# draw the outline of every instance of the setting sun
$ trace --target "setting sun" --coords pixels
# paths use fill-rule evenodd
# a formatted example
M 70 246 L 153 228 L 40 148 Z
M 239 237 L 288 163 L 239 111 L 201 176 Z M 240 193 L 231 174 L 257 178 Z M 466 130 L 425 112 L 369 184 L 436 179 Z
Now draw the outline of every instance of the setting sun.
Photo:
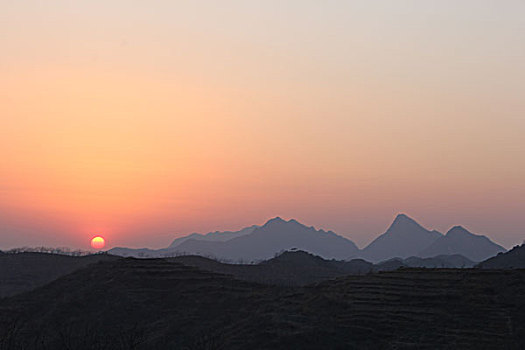
M 96 249 L 100 249 L 104 248 L 105 244 L 105 240 L 103 237 L 99 236 L 94 236 L 96 237 L 92 238 L 91 243 L 92 248 Z

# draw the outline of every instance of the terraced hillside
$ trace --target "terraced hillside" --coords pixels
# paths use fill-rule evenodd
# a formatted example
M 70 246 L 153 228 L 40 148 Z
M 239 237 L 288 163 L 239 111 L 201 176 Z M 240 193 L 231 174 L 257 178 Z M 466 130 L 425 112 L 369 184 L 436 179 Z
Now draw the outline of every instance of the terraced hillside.
M 470 348 L 485 349 L 522 348 L 525 344 L 521 337 L 525 334 L 524 320 L 525 302 L 521 296 L 525 291 L 525 271 L 514 272 L 502 271 L 455 270 L 444 269 L 442 270 L 401 270 L 358 277 L 353 276 L 324 283 L 310 287 L 310 292 L 321 295 L 324 300 L 315 307 L 316 313 L 323 312 L 328 327 L 342 325 L 350 333 L 350 342 L 364 342 L 368 339 L 384 340 L 384 348 Z
M 481 349 L 485 348 L 518 349 L 525 347 L 525 271 L 404 269 L 398 271 L 340 278 L 304 287 L 278 287 L 240 281 L 228 276 L 204 271 L 177 263 L 159 259 L 145 260 L 124 259 L 91 265 L 36 290 L 0 301 L 0 349 L 47 348 L 92 349 L 317 349 L 384 349 L 403 348 L 426 349 Z

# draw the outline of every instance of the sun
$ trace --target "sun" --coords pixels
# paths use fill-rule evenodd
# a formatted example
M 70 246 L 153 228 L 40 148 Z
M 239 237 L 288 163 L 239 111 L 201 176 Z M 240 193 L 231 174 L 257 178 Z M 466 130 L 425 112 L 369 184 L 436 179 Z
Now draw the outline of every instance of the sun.
M 105 239 L 101 236 L 96 236 L 92 238 L 91 243 L 92 248 L 97 249 L 101 249 L 105 247 Z

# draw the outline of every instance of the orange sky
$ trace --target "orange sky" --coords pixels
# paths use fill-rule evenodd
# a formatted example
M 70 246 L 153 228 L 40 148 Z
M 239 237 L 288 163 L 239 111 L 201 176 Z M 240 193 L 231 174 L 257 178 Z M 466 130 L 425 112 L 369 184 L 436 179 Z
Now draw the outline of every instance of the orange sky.
M 525 153 L 525 4 L 520 1 L 463 1 L 342 2 L 289 1 L 157 2 L 121 1 L 77 2 L 7 1 L 0 4 L 0 249 L 24 245 L 87 247 L 93 234 L 105 235 L 108 245 L 161 247 L 182 233 L 242 228 L 278 215 L 341 233 L 362 246 L 384 230 L 396 213 L 406 212 L 428 227 L 444 230 L 459 223 L 508 247 L 524 240 Z

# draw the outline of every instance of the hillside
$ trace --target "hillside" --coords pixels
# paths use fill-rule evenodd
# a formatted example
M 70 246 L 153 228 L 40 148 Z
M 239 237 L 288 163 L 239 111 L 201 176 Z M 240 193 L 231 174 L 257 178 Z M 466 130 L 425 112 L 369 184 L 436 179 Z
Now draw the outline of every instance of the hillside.
M 472 268 L 476 263 L 460 255 L 441 255 L 429 258 L 411 257 L 404 259 L 398 258 L 394 258 L 378 263 L 373 266 L 373 271 L 392 271 L 401 268 L 410 268 L 445 269 Z
M 44 253 L 18 253 L 16 254 L 0 254 L 0 298 L 17 294 L 46 284 L 58 278 L 88 265 L 103 261 L 109 261 L 121 258 L 105 254 L 99 254 L 77 257 L 64 255 Z
M 525 269 L 525 244 L 515 247 L 509 251 L 505 253 L 501 253 L 478 264 L 477 267 L 487 269 Z
M 443 256 L 425 259 L 412 257 L 404 260 L 394 259 L 374 265 L 361 259 L 354 259 L 349 261 L 335 260 L 326 260 L 318 256 L 302 251 L 295 250 L 285 252 L 271 259 L 255 264 L 228 264 L 200 256 L 179 256 L 171 258 L 165 258 L 167 261 L 181 263 L 188 266 L 193 266 L 207 271 L 229 275 L 241 280 L 273 285 L 290 286 L 300 286 L 349 275 L 357 275 L 369 273 L 373 271 L 383 271 L 394 270 L 400 267 L 416 267 L 439 268 L 469 267 L 474 264 L 461 256 Z M 100 261 L 113 260 L 121 258 L 104 254 L 81 257 L 74 257 L 62 255 L 35 253 L 23 253 L 19 254 L 8 254 L 0 258 L 0 291 L 2 296 L 10 296 L 34 289 L 85 266 Z
M 229 275 L 241 280 L 255 282 L 265 284 L 271 284 L 289 286 L 298 286 L 305 285 L 351 274 L 364 274 L 372 271 L 373 264 L 361 260 L 341 261 L 329 261 L 302 251 L 289 251 L 269 260 L 256 264 L 229 264 L 221 263 L 211 259 L 199 256 L 182 256 L 166 259 L 169 261 L 181 263 L 185 265 L 197 267 L 204 270 Z
M 408 267 L 429 268 L 470 268 L 474 266 L 475 262 L 461 255 L 457 254 L 453 254 L 451 255 L 440 255 L 432 257 L 425 258 L 415 257 L 411 257 L 403 260 L 404 264 Z
M 524 346 L 525 318 L 525 272 L 518 270 L 504 272 L 488 270 L 407 270 L 341 278 L 305 287 L 274 287 L 236 280 L 224 275 L 207 272 L 166 260 L 122 259 L 98 263 L 77 271 L 34 291 L 0 301 L 0 339 L 18 349 L 68 348 L 78 350 L 98 348 L 117 349 L 291 349 L 348 348 L 371 349 L 412 348 L 425 349 L 448 348 L 479 349 L 481 343 L 484 348 L 517 349 Z

